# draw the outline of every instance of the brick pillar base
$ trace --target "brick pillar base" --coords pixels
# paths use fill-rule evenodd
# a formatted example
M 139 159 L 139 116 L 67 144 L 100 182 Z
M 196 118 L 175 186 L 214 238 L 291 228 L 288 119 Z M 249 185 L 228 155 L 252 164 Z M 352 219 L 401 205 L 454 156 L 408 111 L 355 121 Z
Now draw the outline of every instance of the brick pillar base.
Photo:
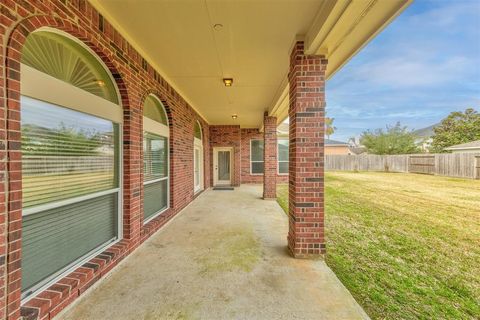
M 289 143 L 289 223 L 288 246 L 292 255 L 297 258 L 313 258 L 321 256 L 325 251 L 324 224 L 324 129 L 325 107 L 325 75 L 327 60 L 321 56 L 305 55 L 303 42 L 297 42 L 292 50 L 289 77 L 290 90 L 289 95 L 289 127 Z
M 268 116 L 268 113 L 265 113 L 264 118 L 264 160 L 263 199 L 276 199 L 276 187 L 277 165 L 277 134 L 276 136 L 277 119 L 276 117 Z

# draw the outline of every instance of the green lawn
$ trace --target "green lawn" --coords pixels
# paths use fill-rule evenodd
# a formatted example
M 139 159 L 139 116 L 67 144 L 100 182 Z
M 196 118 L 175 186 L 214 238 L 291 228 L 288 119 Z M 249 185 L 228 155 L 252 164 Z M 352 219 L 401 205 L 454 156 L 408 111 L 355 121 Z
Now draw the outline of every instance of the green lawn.
M 326 226 L 327 248 L 326 262 L 365 310 L 374 319 L 480 319 L 480 181 L 458 179 L 425 175 L 364 172 L 357 173 L 343 172 L 331 172 L 326 175 Z M 278 185 L 278 199 L 284 210 L 288 205 L 288 190 L 286 185 Z

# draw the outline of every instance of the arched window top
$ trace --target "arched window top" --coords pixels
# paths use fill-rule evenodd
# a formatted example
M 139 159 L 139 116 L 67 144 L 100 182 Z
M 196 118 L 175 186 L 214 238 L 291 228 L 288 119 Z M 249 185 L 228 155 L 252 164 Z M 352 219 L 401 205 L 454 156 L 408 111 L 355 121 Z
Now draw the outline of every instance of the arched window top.
M 68 37 L 55 32 L 45 31 L 37 31 L 28 36 L 22 51 L 22 63 L 49 75 L 114 103 L 119 104 L 118 97 L 115 85 L 106 69 L 95 55 L 79 43 Z
M 199 122 L 197 121 L 195 121 L 194 132 L 194 137 L 198 139 L 202 140 L 202 130 Z
M 168 126 L 168 122 L 164 107 L 160 100 L 154 96 L 153 95 L 149 95 L 145 100 L 144 105 L 143 115 L 148 118 L 155 121 L 167 126 Z

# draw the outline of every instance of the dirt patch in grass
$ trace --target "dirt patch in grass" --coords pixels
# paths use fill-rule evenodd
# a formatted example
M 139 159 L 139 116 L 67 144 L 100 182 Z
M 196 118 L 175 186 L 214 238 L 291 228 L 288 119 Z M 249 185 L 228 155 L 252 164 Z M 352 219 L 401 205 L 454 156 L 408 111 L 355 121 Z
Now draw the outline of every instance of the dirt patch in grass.
M 480 318 L 480 223 L 480 181 L 457 179 L 423 175 L 406 174 L 333 172 L 326 175 L 326 211 L 327 263 L 373 319 L 476 319 Z M 280 205 L 285 209 L 288 205 L 288 186 L 281 185 L 278 192 Z
M 220 272 L 227 272 L 240 270 L 246 272 L 251 272 L 261 257 L 260 243 L 251 228 L 238 228 L 223 231 L 215 234 L 213 237 L 207 237 L 207 243 L 201 246 L 208 250 L 195 258 L 196 262 L 201 265 L 201 274 L 214 274 Z

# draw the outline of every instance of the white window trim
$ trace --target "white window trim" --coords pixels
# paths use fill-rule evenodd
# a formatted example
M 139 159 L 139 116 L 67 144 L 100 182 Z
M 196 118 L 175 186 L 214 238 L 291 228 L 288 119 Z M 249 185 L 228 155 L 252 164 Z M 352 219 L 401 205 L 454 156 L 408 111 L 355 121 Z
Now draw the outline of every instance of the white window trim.
M 143 134 L 148 133 L 161 136 L 167 138 L 167 147 L 168 151 L 167 162 L 167 176 L 161 178 L 145 181 L 143 181 L 143 186 L 153 183 L 161 181 L 167 180 L 167 203 L 166 207 L 153 214 L 152 216 L 148 218 L 143 220 L 143 225 L 147 224 L 152 220 L 159 216 L 163 213 L 170 209 L 170 139 L 169 132 L 168 119 L 166 111 L 163 104 L 159 98 L 152 94 L 148 96 L 150 96 L 157 100 L 161 106 L 167 120 L 167 125 L 161 123 L 144 116 L 143 117 Z M 142 139 L 142 144 L 143 142 L 144 136 Z
M 255 141 L 262 141 L 264 144 L 264 140 L 260 139 L 251 139 L 250 142 L 250 175 L 259 176 L 261 175 L 262 176 L 264 175 L 264 171 L 263 173 L 253 173 L 253 163 L 264 163 L 264 162 L 263 158 L 262 161 L 253 161 L 252 158 L 252 142 Z M 265 144 L 264 147 L 265 149 Z M 264 170 L 265 172 L 265 167 Z
M 108 120 L 118 124 L 119 128 L 118 142 L 119 146 L 118 173 L 118 187 L 103 191 L 102 193 L 113 193 L 117 192 L 118 196 L 117 226 L 118 226 L 116 238 L 110 240 L 89 252 L 79 259 L 74 261 L 70 264 L 21 294 L 22 305 L 36 296 L 36 294 L 44 290 L 107 248 L 119 242 L 123 237 L 123 121 L 123 110 L 119 101 L 118 105 L 37 70 L 24 64 L 21 64 L 21 94 L 22 98 L 33 99 L 38 103 L 47 103 L 66 108 Z M 80 197 L 40 206 L 45 209 L 47 206 L 51 209 L 70 203 L 81 201 Z M 22 209 L 22 215 L 32 214 L 39 211 L 37 207 Z M 102 61 L 88 48 L 94 57 L 105 67 Z M 83 196 L 86 197 L 99 197 L 100 193 Z M 109 69 L 105 69 L 110 76 Z M 63 31 L 58 33 L 64 35 Z M 68 36 L 71 39 L 78 40 Z M 118 95 L 118 89 L 115 87 Z
M 112 121 L 121 124 L 123 123 L 123 112 L 122 107 L 112 102 L 58 79 L 35 69 L 24 64 L 21 64 L 21 95 L 32 98 L 36 100 L 43 101 L 56 105 Z
M 204 190 L 204 158 L 203 141 L 195 137 L 194 138 L 194 148 L 193 152 L 195 152 L 195 148 L 199 148 L 200 158 L 200 165 L 199 163 L 200 177 L 199 175 L 200 180 L 199 186 L 200 187 L 196 188 L 195 183 L 195 178 L 193 179 L 194 181 L 194 194 L 196 194 Z M 195 165 L 194 163 L 193 170 L 194 170 L 193 174 L 195 175 Z M 195 155 L 192 156 L 195 157 Z
M 289 174 L 289 172 L 285 173 L 280 173 L 280 165 L 279 165 L 281 162 L 286 163 L 284 162 L 289 163 L 289 159 L 288 161 L 283 161 L 279 160 L 279 141 L 288 141 L 289 143 L 289 139 L 283 138 L 278 138 L 277 141 L 277 174 L 281 176 L 288 176 Z

